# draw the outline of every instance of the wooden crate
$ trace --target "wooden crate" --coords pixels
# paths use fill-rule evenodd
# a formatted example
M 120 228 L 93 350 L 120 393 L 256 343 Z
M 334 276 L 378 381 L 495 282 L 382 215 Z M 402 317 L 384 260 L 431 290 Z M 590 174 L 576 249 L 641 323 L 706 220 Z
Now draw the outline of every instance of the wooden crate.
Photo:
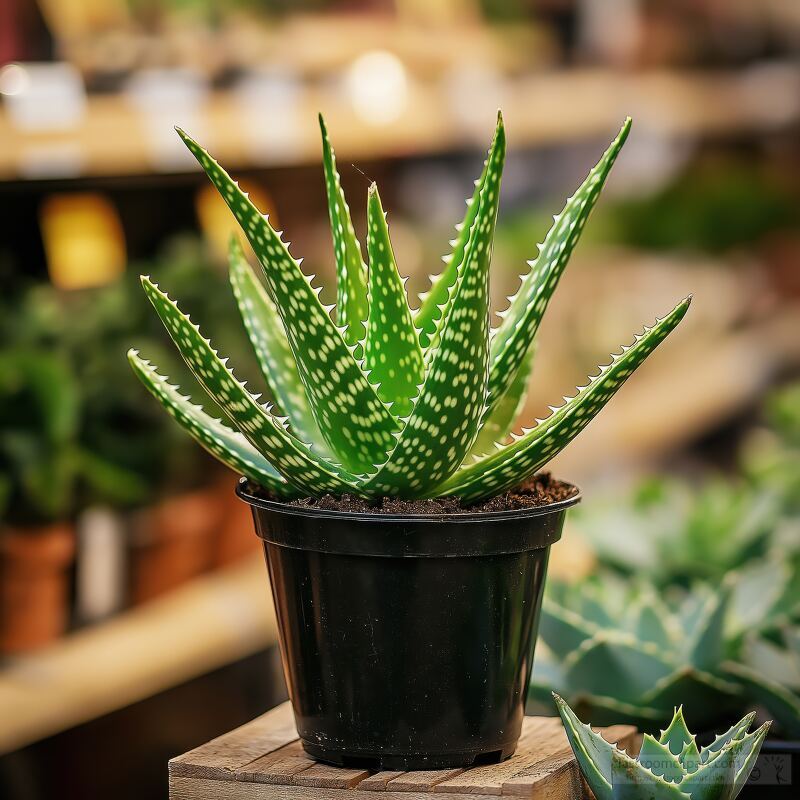
M 444 800 L 486 800 L 503 796 L 556 800 L 576 800 L 590 796 L 584 786 L 559 718 L 527 717 L 516 754 L 503 763 L 451 770 L 404 772 L 376 772 L 364 769 L 334 767 L 314 761 L 304 753 L 297 737 L 290 704 L 285 703 L 245 725 L 172 760 L 169 765 L 171 800 L 388 800 L 421 800 L 437 794 Z M 621 725 L 608 728 L 602 733 L 608 740 L 629 748 L 634 744 L 636 728 Z

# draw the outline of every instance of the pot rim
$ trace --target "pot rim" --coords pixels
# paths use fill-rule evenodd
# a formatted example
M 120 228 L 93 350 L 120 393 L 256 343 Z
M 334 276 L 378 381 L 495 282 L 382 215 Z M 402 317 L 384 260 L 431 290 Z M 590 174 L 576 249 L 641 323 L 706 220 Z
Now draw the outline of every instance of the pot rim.
M 465 523 L 523 519 L 560 512 L 579 503 L 582 499 L 582 494 L 579 488 L 573 484 L 563 481 L 561 482 L 575 490 L 574 494 L 567 498 L 544 505 L 523 509 L 515 509 L 504 511 L 495 511 L 452 513 L 436 515 L 430 514 L 394 514 L 355 512 L 299 507 L 286 503 L 264 499 L 253 494 L 249 489 L 250 480 L 242 476 L 237 483 L 235 491 L 240 499 L 255 507 L 284 514 L 309 518 L 342 520 L 373 523 L 384 521 L 388 523 Z

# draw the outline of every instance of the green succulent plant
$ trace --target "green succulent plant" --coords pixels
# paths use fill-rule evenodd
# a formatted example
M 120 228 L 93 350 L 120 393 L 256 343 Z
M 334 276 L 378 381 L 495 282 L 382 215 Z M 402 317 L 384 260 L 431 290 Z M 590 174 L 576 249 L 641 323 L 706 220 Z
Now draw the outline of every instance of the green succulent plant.
M 549 707 L 551 690 L 563 695 L 591 724 L 606 725 L 625 719 L 649 731 L 666 724 L 674 706 L 684 702 L 692 707 L 704 730 L 730 715 L 758 705 L 765 705 L 786 733 L 800 726 L 800 708 L 790 695 L 800 684 L 798 674 L 791 678 L 789 644 L 796 643 L 790 633 L 800 625 L 800 556 L 785 552 L 778 552 L 727 577 L 720 586 L 704 583 L 659 594 L 649 584 L 629 584 L 612 575 L 602 573 L 575 585 L 549 580 L 542 611 L 530 695 L 535 704 Z
M 264 405 L 236 376 L 204 335 L 160 288 L 144 277 L 144 289 L 194 375 L 228 418 L 224 423 L 205 414 L 134 350 L 128 356 L 135 372 L 175 419 L 215 456 L 280 498 L 350 494 L 368 498 L 391 495 L 411 498 L 456 495 L 468 503 L 496 495 L 526 480 L 569 443 L 685 315 L 688 298 L 637 338 L 549 416 L 504 445 L 527 384 L 536 332 L 549 300 L 630 129 L 630 120 L 555 220 L 498 329 L 490 332 L 488 279 L 505 149 L 503 119 L 499 116 L 493 142 L 442 271 L 416 311 L 411 311 L 396 263 L 378 190 L 371 185 L 367 205 L 367 268 L 337 173 L 334 154 L 322 119 L 323 162 L 338 281 L 336 322 L 318 299 L 318 290 L 275 230 L 230 177 L 193 139 L 177 131 L 230 207 L 260 263 L 265 285 L 254 276 L 238 243 L 231 243 L 231 279 L 242 316 L 276 405 Z
M 601 565 L 627 577 L 646 578 L 657 586 L 689 585 L 696 580 L 720 580 L 729 572 L 765 555 L 781 522 L 782 506 L 779 494 L 764 487 L 753 487 L 749 483 L 713 478 L 697 486 L 666 477 L 655 476 L 641 482 L 630 491 L 614 492 L 595 499 L 589 508 L 579 509 L 570 517 L 573 531 L 587 540 Z
M 775 720 L 782 732 L 793 738 L 800 737 L 800 552 L 777 548 L 769 559 L 751 566 L 740 575 L 732 600 L 731 619 L 728 626 L 728 635 L 733 645 L 731 649 L 734 657 L 721 665 L 722 672 L 727 680 L 738 682 L 752 703 L 763 706 Z
M 668 604 L 649 585 L 626 586 L 609 576 L 576 584 L 549 582 L 540 620 L 539 636 L 530 691 L 532 699 L 549 706 L 551 690 L 565 696 L 591 724 L 608 725 L 625 718 L 647 731 L 665 724 L 675 706 L 683 702 L 697 710 L 700 723 L 705 729 L 742 704 L 738 684 L 720 676 L 720 665 L 733 654 L 729 651 L 726 625 L 732 590 L 728 583 L 716 592 L 704 586 Z
M 742 790 L 754 766 L 769 727 L 768 722 L 753 732 L 748 732 L 755 715 L 749 715 L 718 736 L 706 747 L 698 748 L 695 736 L 689 732 L 681 707 L 675 709 L 670 723 L 657 738 L 648 734 L 644 735 L 640 751 L 636 759 L 611 744 L 581 721 L 563 699 L 555 695 L 556 704 L 578 764 L 597 800 L 634 800 L 638 798 L 656 800 L 733 800 Z

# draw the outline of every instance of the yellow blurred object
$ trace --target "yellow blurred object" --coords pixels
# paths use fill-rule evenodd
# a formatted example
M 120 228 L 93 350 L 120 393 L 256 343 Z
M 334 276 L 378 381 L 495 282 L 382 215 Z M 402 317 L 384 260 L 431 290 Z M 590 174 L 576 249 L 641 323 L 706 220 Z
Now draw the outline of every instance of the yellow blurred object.
M 66 2 L 62 0 L 38 0 L 39 7 L 50 29 L 61 39 L 68 39 L 84 37 L 94 32 L 131 25 L 130 9 L 126 0 L 81 0 L 81 2 Z
M 568 522 L 561 541 L 557 543 L 551 548 L 549 562 L 549 575 L 562 581 L 573 582 L 580 580 L 592 574 L 596 568 L 597 564 L 596 556 L 586 541 L 577 536 L 570 534 Z
M 232 233 L 237 233 L 239 229 L 227 205 L 214 187 L 209 184 L 198 190 L 195 201 L 196 213 L 204 236 L 210 247 L 215 258 L 225 261 L 227 257 L 229 239 Z M 248 193 L 251 200 L 262 213 L 269 215 L 273 227 L 279 227 L 272 199 L 263 188 L 247 180 L 243 180 L 238 182 L 243 190 Z
M 51 281 L 59 288 L 69 290 L 103 285 L 114 280 L 124 272 L 126 261 L 126 251 L 123 229 L 117 212 L 110 200 L 101 194 L 87 192 L 53 195 L 43 201 L 40 211 L 40 225 Z

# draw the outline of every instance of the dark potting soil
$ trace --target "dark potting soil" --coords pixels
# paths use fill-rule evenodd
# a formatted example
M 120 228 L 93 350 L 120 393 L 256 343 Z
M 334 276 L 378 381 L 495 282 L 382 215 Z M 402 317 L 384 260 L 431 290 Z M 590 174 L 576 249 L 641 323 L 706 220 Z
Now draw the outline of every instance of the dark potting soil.
M 542 472 L 512 490 L 480 503 L 463 505 L 459 497 L 447 497 L 435 499 L 407 500 L 390 497 L 385 497 L 373 502 L 347 494 L 337 497 L 326 495 L 320 498 L 305 498 L 289 501 L 288 505 L 303 508 L 361 513 L 396 515 L 423 515 L 440 516 L 449 514 L 495 512 L 525 509 L 547 505 L 574 496 L 576 488 L 551 477 L 550 473 Z M 275 499 L 265 495 L 267 499 Z

